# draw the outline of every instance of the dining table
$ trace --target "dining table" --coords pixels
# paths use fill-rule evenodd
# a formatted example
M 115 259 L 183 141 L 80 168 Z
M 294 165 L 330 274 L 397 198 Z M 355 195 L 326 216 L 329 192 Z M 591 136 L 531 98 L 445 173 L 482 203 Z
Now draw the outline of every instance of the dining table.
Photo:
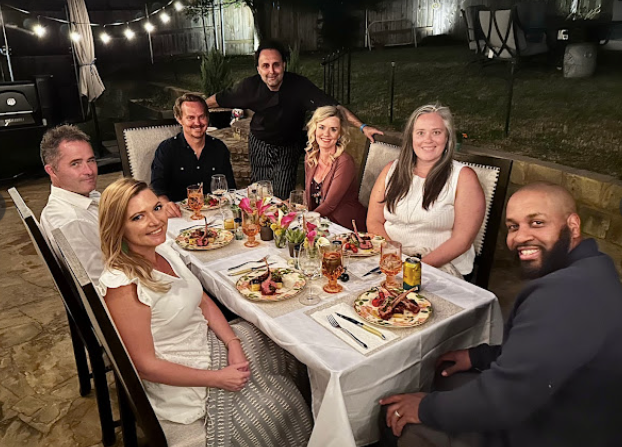
M 202 251 L 186 250 L 175 244 L 178 251 L 208 293 L 237 315 L 255 325 L 279 346 L 293 355 L 307 367 L 311 391 L 311 403 L 314 425 L 308 447 L 350 447 L 367 445 L 378 441 L 380 432 L 380 399 L 394 394 L 431 390 L 437 358 L 445 352 L 472 347 L 483 343 L 501 344 L 503 322 L 498 300 L 494 294 L 428 265 L 422 264 L 422 295 L 433 305 L 429 320 L 419 326 L 400 328 L 376 326 L 385 340 L 338 316 L 339 323 L 367 345 L 363 347 L 342 331 L 329 325 L 327 317 L 338 313 L 365 322 L 355 311 L 353 303 L 359 295 L 379 285 L 385 275 L 368 272 L 379 265 L 379 255 L 351 258 L 348 269 L 349 281 L 341 282 L 344 291 L 331 295 L 322 290 L 323 278 L 308 282 L 302 294 L 311 288 L 320 295 L 320 302 L 312 306 L 303 305 L 296 296 L 280 302 L 261 302 L 248 300 L 235 288 L 240 276 L 230 275 L 230 269 L 248 261 L 258 261 L 266 256 L 274 267 L 290 267 L 293 263 L 286 248 L 276 248 L 274 241 L 263 241 L 255 248 L 244 247 L 243 240 L 234 239 L 230 244 L 215 250 Z M 201 226 L 203 221 L 189 221 L 190 212 L 184 210 L 182 217 L 169 219 L 168 236 L 173 239 L 183 230 L 194 225 Z M 333 235 L 350 231 L 331 222 L 327 230 Z M 220 213 L 216 211 L 205 211 L 207 218 L 218 226 Z M 261 266 L 251 262 L 244 267 Z

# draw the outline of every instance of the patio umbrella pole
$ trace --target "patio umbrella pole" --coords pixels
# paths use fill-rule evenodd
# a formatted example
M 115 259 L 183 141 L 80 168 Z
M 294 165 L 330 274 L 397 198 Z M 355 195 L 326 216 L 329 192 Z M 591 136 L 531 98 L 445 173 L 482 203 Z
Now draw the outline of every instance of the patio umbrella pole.
M 11 82 L 14 82 L 14 76 L 12 68 L 12 64 L 10 54 L 10 49 L 6 33 L 5 23 L 1 6 L 0 3 L 0 20 L 2 24 L 2 30 L 5 44 L 5 48 L 8 68 Z

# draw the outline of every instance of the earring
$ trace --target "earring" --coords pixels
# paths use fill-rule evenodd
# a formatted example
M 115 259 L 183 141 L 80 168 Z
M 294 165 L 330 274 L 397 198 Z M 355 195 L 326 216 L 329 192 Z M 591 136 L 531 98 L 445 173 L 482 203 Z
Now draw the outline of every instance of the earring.
M 128 254 L 129 252 L 129 247 L 124 239 L 122 242 L 121 249 L 123 253 Z

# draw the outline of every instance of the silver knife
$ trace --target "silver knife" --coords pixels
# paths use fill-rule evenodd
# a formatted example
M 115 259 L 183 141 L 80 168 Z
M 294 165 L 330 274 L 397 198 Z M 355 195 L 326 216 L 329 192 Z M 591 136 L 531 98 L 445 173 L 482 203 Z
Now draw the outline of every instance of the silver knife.
M 227 275 L 230 276 L 237 276 L 239 275 L 248 273 L 259 270 L 266 269 L 266 265 L 262 265 L 262 266 L 245 269 L 244 270 L 228 272 Z M 276 263 L 272 262 L 267 265 L 272 265 Z
M 380 273 L 380 267 L 378 266 L 364 274 L 363 277 L 367 276 L 373 273 Z
M 387 340 L 386 339 L 385 335 L 380 332 L 380 331 L 365 324 L 355 319 L 345 315 L 339 314 L 341 313 L 336 312 L 336 315 L 345 320 L 350 322 L 375 335 L 383 339 L 383 340 Z

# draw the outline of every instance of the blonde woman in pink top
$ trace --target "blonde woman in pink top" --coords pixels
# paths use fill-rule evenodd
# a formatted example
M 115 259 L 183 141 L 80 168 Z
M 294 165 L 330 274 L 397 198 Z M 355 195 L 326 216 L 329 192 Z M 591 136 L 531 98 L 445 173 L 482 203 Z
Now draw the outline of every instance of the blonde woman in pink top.
M 308 124 L 308 142 L 306 147 L 305 166 L 305 194 L 309 209 L 317 212 L 324 217 L 347 228 L 352 229 L 352 220 L 355 219 L 359 231 L 366 231 L 366 220 L 367 210 L 358 200 L 359 185 L 354 160 L 345 150 L 349 141 L 348 122 L 343 112 L 333 105 L 317 108 Z

